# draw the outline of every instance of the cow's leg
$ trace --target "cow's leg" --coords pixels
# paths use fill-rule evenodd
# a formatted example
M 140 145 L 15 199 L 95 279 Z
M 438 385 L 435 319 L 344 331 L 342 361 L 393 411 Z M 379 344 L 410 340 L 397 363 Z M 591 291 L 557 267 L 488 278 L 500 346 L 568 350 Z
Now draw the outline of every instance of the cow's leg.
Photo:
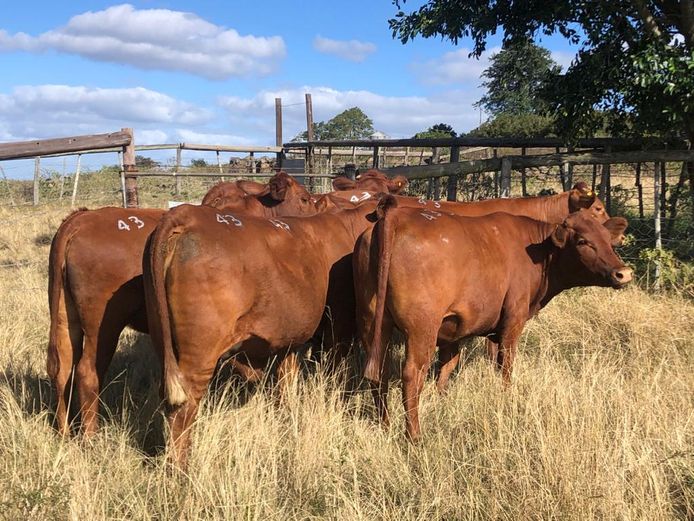
M 488 360 L 492 363 L 497 370 L 501 369 L 503 355 L 500 354 L 499 345 L 497 342 L 488 337 L 485 342 L 487 355 Z
M 420 426 L 418 412 L 419 398 L 430 366 L 435 352 L 438 327 L 433 327 L 428 329 L 412 330 L 408 338 L 406 346 L 405 364 L 402 371 L 403 391 L 403 401 L 406 418 L 406 434 L 411 441 L 417 441 L 420 436 Z
M 116 349 L 118 340 L 122 327 L 118 327 L 111 324 L 104 324 L 98 332 L 88 331 L 85 337 L 83 353 L 76 369 L 76 381 L 80 406 L 82 425 L 82 432 L 87 436 L 95 433 L 98 428 L 99 399 L 106 373 L 111 362 Z
M 440 394 L 443 394 L 446 390 L 450 376 L 457 366 L 459 362 L 461 353 L 460 350 L 460 343 L 456 341 L 454 342 L 441 342 L 439 349 L 439 361 L 440 365 L 439 372 L 437 376 L 437 389 Z
M 378 416 L 384 426 L 389 425 L 389 419 L 387 399 L 390 375 L 391 363 L 391 353 L 388 345 L 393 329 L 393 321 L 389 314 L 386 312 L 383 317 L 381 338 L 383 358 L 379 363 L 380 369 L 380 377 L 378 382 L 369 382 Z M 372 322 L 365 321 L 360 330 L 361 334 L 362 346 L 366 350 L 368 355 L 373 334 L 372 329 L 373 327 Z
M 182 404 L 169 410 L 168 415 L 170 443 L 173 448 L 175 462 L 181 468 L 186 468 L 190 450 L 192 426 L 197 414 L 200 402 L 206 391 L 210 381 L 214 374 L 216 366 L 216 359 L 206 358 L 199 360 L 200 365 L 193 370 L 183 365 L 179 366 L 185 383 L 186 401 Z
M 295 389 L 298 380 L 299 368 L 298 356 L 296 350 L 290 349 L 285 355 L 280 362 L 277 371 L 277 375 L 280 388 L 280 393 L 282 398 L 287 398 L 291 391 Z
M 59 433 L 64 436 L 69 433 L 70 425 L 70 405 L 73 399 L 73 393 L 74 364 L 80 359 L 83 341 L 83 334 L 76 313 L 71 313 L 65 309 L 61 309 L 58 318 L 57 336 L 54 345 L 49 345 L 48 356 L 48 373 L 56 390 L 57 401 L 56 408 L 56 427 Z M 67 306 L 72 306 L 68 301 Z
M 509 386 L 511 382 L 512 368 L 516 353 L 517 343 L 524 326 L 524 322 L 513 322 L 505 325 L 500 335 L 499 350 L 498 352 L 497 363 L 501 370 L 503 382 L 505 386 Z

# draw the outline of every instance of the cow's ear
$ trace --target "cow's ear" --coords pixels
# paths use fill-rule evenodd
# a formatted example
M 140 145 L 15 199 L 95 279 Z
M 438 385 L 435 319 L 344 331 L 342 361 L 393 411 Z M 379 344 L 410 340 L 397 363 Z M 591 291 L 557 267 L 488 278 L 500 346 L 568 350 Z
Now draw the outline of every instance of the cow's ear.
M 387 184 L 390 193 L 394 194 L 398 194 L 402 192 L 408 184 L 408 179 L 400 175 L 388 180 Z
M 564 248 L 568 241 L 569 235 L 569 229 L 563 224 L 561 224 L 556 227 L 551 236 L 552 243 L 559 248 Z
M 323 195 L 317 199 L 315 203 L 315 207 L 318 212 L 324 212 L 327 210 L 331 203 L 327 195 Z
M 612 217 L 602 224 L 607 228 L 610 233 L 611 237 L 611 244 L 614 246 L 618 246 L 622 244 L 624 240 L 624 233 L 628 225 L 628 221 L 622 217 Z
M 574 185 L 569 195 L 570 211 L 573 212 L 577 211 L 583 208 L 587 209 L 592 206 L 596 199 L 596 195 L 585 182 L 579 182 Z
M 254 196 L 260 196 L 265 195 L 271 190 L 268 184 L 247 180 L 237 180 L 237 186 L 247 194 Z
M 272 177 L 268 184 L 270 188 L 269 193 L 272 198 L 277 201 L 284 201 L 291 184 L 292 184 L 293 180 L 287 173 L 282 171 Z
M 334 190 L 338 191 L 342 191 L 346 190 L 355 189 L 356 185 L 355 181 L 343 176 L 341 176 L 334 179 L 332 183 Z

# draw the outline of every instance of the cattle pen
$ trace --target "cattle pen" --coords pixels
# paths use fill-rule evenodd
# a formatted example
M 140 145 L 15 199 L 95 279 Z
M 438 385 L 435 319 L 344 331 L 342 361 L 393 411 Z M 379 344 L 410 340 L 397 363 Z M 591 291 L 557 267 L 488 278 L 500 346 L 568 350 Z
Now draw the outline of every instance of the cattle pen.
M 313 141 L 281 143 L 281 132 L 274 145 L 262 146 L 177 143 L 136 145 L 133 129 L 125 128 L 120 131 L 104 134 L 0 144 L 0 160 L 34 159 L 33 183 L 9 181 L 2 169 L 5 190 L 0 192 L 2 205 L 40 204 L 69 198 L 71 204 L 121 204 L 127 207 L 140 206 L 142 197 L 163 197 L 170 200 L 196 200 L 201 192 L 219 179 L 265 178 L 282 169 L 299 178 L 314 192 L 328 191 L 330 180 L 339 175 L 354 176 L 357 171 L 375 167 L 393 175 L 403 175 L 410 181 L 408 193 L 436 200 L 471 201 L 487 198 L 536 195 L 567 190 L 578 180 L 588 183 L 604 202 L 609 213 L 629 215 L 631 239 L 624 256 L 633 262 L 643 249 L 654 249 L 653 285 L 658 286 L 660 275 L 659 250 L 668 249 L 684 260 L 694 259 L 691 236 L 694 219 L 694 152 L 689 143 L 679 140 L 608 138 L 581 139 L 569 145 L 556 138 L 455 138 Z M 79 198 L 82 155 L 109 154 L 115 159 L 113 168 L 82 176 L 82 183 L 98 188 L 98 197 L 93 197 L 88 191 Z M 183 154 L 213 153 L 213 161 L 184 165 Z M 165 163 L 146 160 L 145 153 L 172 154 Z M 47 162 L 63 159 L 63 170 L 42 168 Z M 66 172 L 65 157 L 77 158 L 73 173 Z M 146 199 L 146 205 L 163 203 Z

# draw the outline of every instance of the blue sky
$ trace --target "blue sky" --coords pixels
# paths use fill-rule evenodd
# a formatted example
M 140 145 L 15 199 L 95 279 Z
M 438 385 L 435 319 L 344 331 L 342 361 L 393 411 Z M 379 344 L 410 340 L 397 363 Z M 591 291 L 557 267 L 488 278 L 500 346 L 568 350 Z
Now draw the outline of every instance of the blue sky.
M 348 2 L 303 1 L 297 2 L 264 1 L 248 2 L 142 0 L 126 4 L 106 1 L 38 2 L 15 3 L 12 10 L 5 11 L 0 22 L 0 56 L 5 74 L 0 76 L 0 142 L 113 131 L 123 127 L 134 127 L 137 143 L 203 142 L 213 144 L 274 144 L 274 97 L 284 98 L 284 139 L 288 140 L 305 128 L 304 92 L 312 92 L 315 121 L 326 120 L 347 108 L 358 105 L 374 120 L 374 127 L 392 137 L 406 137 L 439 122 L 449 123 L 458 131 L 468 131 L 478 124 L 480 115 L 471 105 L 481 96 L 480 73 L 486 68 L 489 52 L 479 60 L 467 58 L 471 42 L 461 41 L 457 47 L 440 39 L 418 39 L 405 45 L 392 39 L 387 20 L 397 12 L 390 0 L 355 0 Z M 540 42 L 550 49 L 558 62 L 566 66 L 574 52 L 560 37 L 546 37 Z M 499 47 L 499 38 L 489 40 L 490 52 Z M 405 3 L 409 10 L 422 2 Z

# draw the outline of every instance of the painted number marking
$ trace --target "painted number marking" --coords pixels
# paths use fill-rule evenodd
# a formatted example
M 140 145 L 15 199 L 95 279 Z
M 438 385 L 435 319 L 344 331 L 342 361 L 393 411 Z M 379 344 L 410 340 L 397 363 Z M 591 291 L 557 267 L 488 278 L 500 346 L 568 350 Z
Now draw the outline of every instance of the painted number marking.
M 363 192 L 361 196 L 354 195 L 350 198 L 350 202 L 357 203 L 368 199 L 371 198 L 371 194 L 367 192 Z
M 142 229 L 146 224 L 136 216 L 130 216 L 126 219 L 134 224 L 138 229 Z M 120 218 L 117 222 L 117 226 L 118 230 L 122 230 L 129 231 L 131 230 L 131 226 L 125 221 Z
M 419 213 L 428 220 L 432 221 L 436 219 L 442 215 L 440 212 L 438 212 L 431 210 L 427 210 L 424 212 Z
M 238 219 L 232 215 L 226 215 L 216 214 L 216 218 L 217 222 L 227 224 L 233 224 L 236 226 L 242 226 L 242 222 Z
M 269 219 L 269 222 L 273 224 L 275 227 L 286 230 L 286 231 L 290 231 L 290 226 L 286 223 L 277 219 Z

